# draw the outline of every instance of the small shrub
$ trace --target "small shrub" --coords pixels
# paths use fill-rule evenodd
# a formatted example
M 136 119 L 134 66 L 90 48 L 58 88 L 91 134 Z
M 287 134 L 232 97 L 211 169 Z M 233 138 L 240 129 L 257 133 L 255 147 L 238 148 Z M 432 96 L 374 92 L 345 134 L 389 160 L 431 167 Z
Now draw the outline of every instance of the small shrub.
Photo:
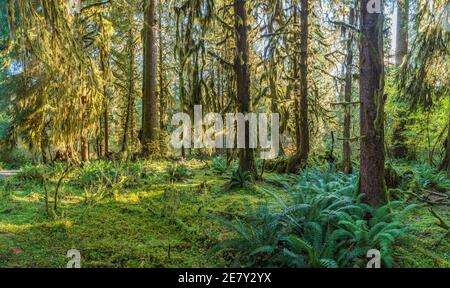
M 225 256 L 232 262 L 231 267 L 266 267 L 282 265 L 283 261 L 281 262 L 278 244 L 283 227 L 281 222 L 271 212 L 267 206 L 263 206 L 254 210 L 250 210 L 246 220 L 238 219 L 234 222 L 221 218 L 214 218 L 236 234 L 236 238 L 225 240 L 212 247 L 210 251 L 212 254 L 220 251 L 224 252 Z
M 220 156 L 214 158 L 211 163 L 211 167 L 216 173 L 221 174 L 226 173 L 228 169 L 226 161 L 227 160 Z
M 249 171 L 243 171 L 243 170 L 239 168 L 233 172 L 232 175 L 230 185 L 230 189 L 240 188 L 244 188 L 248 186 L 248 184 L 252 182 L 252 177 Z
M 21 169 L 19 173 L 17 174 L 17 178 L 23 181 L 42 181 L 44 178 L 47 171 L 47 167 L 43 165 L 26 165 L 21 168 Z
M 172 182 L 177 182 L 182 181 L 190 177 L 191 173 L 188 167 L 182 164 L 170 164 L 166 167 L 165 171 L 167 175 L 169 182 L 174 183 Z

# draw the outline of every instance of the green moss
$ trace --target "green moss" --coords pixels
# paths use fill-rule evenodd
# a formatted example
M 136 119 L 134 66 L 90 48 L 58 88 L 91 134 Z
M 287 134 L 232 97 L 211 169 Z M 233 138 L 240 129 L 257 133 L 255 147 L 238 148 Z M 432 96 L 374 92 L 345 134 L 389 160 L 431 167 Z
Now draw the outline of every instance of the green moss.
M 133 169 L 128 169 L 123 175 L 136 180 L 133 185 L 105 186 L 102 179 L 83 188 L 79 181 L 80 170 L 73 171 L 65 181 L 60 191 L 59 212 L 57 216 L 45 216 L 44 190 L 39 182 L 10 178 L 0 180 L 0 267 L 65 267 L 68 260 L 65 256 L 68 250 L 74 248 L 81 251 L 83 267 L 226 267 L 230 263 L 219 254 L 208 253 L 209 249 L 222 240 L 230 238 L 230 232 L 214 219 L 213 215 L 232 219 L 247 212 L 250 207 L 255 207 L 271 199 L 261 191 L 266 187 L 276 190 L 282 198 L 289 193 L 276 183 L 286 176 L 268 173 L 264 176 L 271 181 L 257 183 L 247 188 L 230 191 L 227 187 L 231 175 L 218 175 L 209 168 L 210 162 L 193 160 L 183 163 L 193 173 L 182 182 L 169 183 L 165 172 L 168 162 L 141 162 Z M 411 215 L 404 221 L 413 227 L 418 240 L 401 242 L 396 249 L 396 265 L 402 267 L 449 267 L 448 239 L 435 249 L 432 245 L 443 235 L 443 230 L 434 224 L 435 220 L 424 208 Z M 164 200 L 166 189 L 175 189 L 178 193 L 178 203 L 170 218 L 164 212 L 168 202 Z M 48 173 L 54 177 L 48 180 L 49 190 L 53 189 L 59 173 Z M 439 213 L 448 218 L 448 212 L 442 208 Z M 139 173 L 139 178 L 132 173 Z

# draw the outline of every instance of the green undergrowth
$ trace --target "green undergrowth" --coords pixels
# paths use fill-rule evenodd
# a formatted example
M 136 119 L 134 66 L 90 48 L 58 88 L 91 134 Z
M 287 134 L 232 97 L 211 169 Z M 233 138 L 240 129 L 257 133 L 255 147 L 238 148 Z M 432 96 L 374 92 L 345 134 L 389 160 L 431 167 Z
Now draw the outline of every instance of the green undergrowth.
M 53 205 L 53 193 L 66 167 L 27 166 L 16 177 L 0 180 L 0 267 L 64 267 L 68 260 L 65 256 L 68 250 L 74 248 L 82 253 L 82 267 L 206 267 L 227 266 L 226 260 L 209 253 L 209 249 L 219 241 L 225 239 L 229 233 L 213 216 L 231 219 L 245 213 L 246 209 L 264 200 L 264 196 L 251 186 L 241 189 L 230 190 L 228 184 L 231 174 L 209 169 L 209 163 L 193 160 L 178 165 L 183 169 L 174 168 L 174 164 L 166 162 L 123 164 L 93 163 L 83 168 L 71 168 L 59 190 L 59 202 L 56 212 L 46 215 L 44 181 L 50 196 L 49 203 Z
M 294 195 L 291 191 L 304 191 L 306 195 L 337 192 L 347 197 L 353 197 L 358 175 L 342 176 L 333 171 L 311 169 L 300 175 L 289 176 L 265 172 L 263 180 L 253 183 L 238 171 L 235 162 L 229 168 L 224 158 L 215 158 L 211 161 L 190 160 L 176 163 L 169 161 L 125 163 L 94 162 L 83 167 L 68 167 L 62 164 L 51 167 L 45 166 L 24 166 L 17 176 L 0 179 L 0 267 L 65 267 L 68 260 L 65 255 L 69 249 L 79 249 L 82 257 L 82 267 L 230 267 L 237 261 L 232 254 L 214 252 L 218 244 L 236 238 L 236 232 L 228 227 L 238 220 L 251 222 L 256 220 L 248 218 L 251 212 L 266 207 L 274 207 L 300 193 Z M 393 248 L 394 267 L 449 267 L 449 239 L 442 239 L 444 232 L 425 206 L 421 206 L 401 217 L 402 224 L 410 228 L 414 240 L 398 239 Z M 432 173 L 426 167 L 404 168 L 407 166 L 396 166 L 400 178 L 396 198 L 414 202 L 408 191 L 437 189 L 441 194 L 448 186 L 448 179 Z M 448 207 L 438 205 L 434 210 L 449 223 Z M 292 238 L 292 247 L 284 247 L 295 252 L 301 243 Z M 320 263 L 332 265 L 327 259 L 317 259 Z M 58 199 L 55 210 L 54 205 L 55 191 Z M 270 237 L 271 230 L 260 237 Z

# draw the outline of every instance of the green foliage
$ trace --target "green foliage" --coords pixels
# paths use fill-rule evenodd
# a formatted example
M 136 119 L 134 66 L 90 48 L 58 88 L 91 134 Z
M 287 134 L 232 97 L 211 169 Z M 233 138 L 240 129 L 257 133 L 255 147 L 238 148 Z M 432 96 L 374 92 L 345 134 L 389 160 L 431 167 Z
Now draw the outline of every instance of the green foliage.
M 17 178 L 23 181 L 43 181 L 45 177 L 46 172 L 48 171 L 48 167 L 43 165 L 26 165 L 21 168 L 21 169 L 19 173 L 17 174 Z
M 238 219 L 234 222 L 221 218 L 213 218 L 236 233 L 236 238 L 225 240 L 214 246 L 210 251 L 212 253 L 224 251 L 226 258 L 231 258 L 232 263 L 231 267 L 265 267 L 276 266 L 281 263 L 279 257 L 279 249 L 278 244 L 283 226 L 278 217 L 271 213 L 268 206 L 263 206 L 254 210 L 250 210 L 246 219 Z
M 368 250 L 377 248 L 381 251 L 383 263 L 386 267 L 392 267 L 392 246 L 398 239 L 406 237 L 408 231 L 397 219 L 416 206 L 411 205 L 401 210 L 402 202 L 394 202 L 379 208 L 372 208 L 360 202 L 361 196 L 356 196 L 356 185 L 357 175 L 347 175 L 340 173 L 329 173 L 315 169 L 310 169 L 302 172 L 294 184 L 285 183 L 281 184 L 288 192 L 290 197 L 286 199 L 269 189 L 260 189 L 273 197 L 275 202 L 262 209 L 256 215 L 250 211 L 248 216 L 233 223 L 221 221 L 229 228 L 236 233 L 236 237 L 216 246 L 223 249 L 233 249 L 234 262 L 242 266 L 329 267 L 365 267 L 365 257 Z M 268 251 L 271 257 L 253 254 L 248 251 Z M 263 231 L 271 237 L 265 238 L 256 237 Z M 367 215 L 371 215 L 369 221 Z
M 250 172 L 248 171 L 244 171 L 239 168 L 237 170 L 233 171 L 231 178 L 230 187 L 230 189 L 243 188 L 247 187 L 249 183 L 253 182 L 252 181 L 252 177 Z
M 169 187 L 169 188 L 165 190 L 163 198 L 164 204 L 163 208 L 162 215 L 172 220 L 176 217 L 176 214 L 178 209 L 180 205 L 180 193 L 177 189 L 173 187 Z
M 74 180 L 74 184 L 79 187 L 86 188 L 97 186 L 101 184 L 111 187 L 118 184 L 122 187 L 130 188 L 137 187 L 143 184 L 148 174 L 143 164 L 139 162 L 130 164 L 125 162 L 116 162 L 96 161 L 79 168 L 75 171 L 76 176 Z
M 177 164 L 170 164 L 166 166 L 165 171 L 167 175 L 167 177 L 170 183 L 181 181 L 188 179 L 191 175 L 191 172 L 187 166 L 183 164 L 179 164 L 175 163 Z
M 214 158 L 213 159 L 210 166 L 217 174 L 222 174 L 226 173 L 228 169 L 226 159 L 220 156 Z
M 344 213 L 340 214 L 341 219 L 338 224 L 339 229 L 335 231 L 339 236 L 339 241 L 346 243 L 346 248 L 338 252 L 338 261 L 347 265 L 354 263 L 360 267 L 364 265 L 362 259 L 370 249 L 378 249 L 381 254 L 382 263 L 387 267 L 392 267 L 393 263 L 393 254 L 392 247 L 396 240 L 407 237 L 408 228 L 397 219 L 417 206 L 410 205 L 395 212 L 394 208 L 398 208 L 404 203 L 396 201 L 378 208 L 373 208 L 365 205 L 360 215 L 351 215 Z M 368 221 L 363 218 L 367 215 L 373 216 Z
M 7 149 L 3 147 L 2 148 L 0 152 L 0 162 L 4 163 L 5 168 L 12 169 L 19 169 L 23 166 L 28 165 L 30 165 L 31 160 L 31 156 L 30 153 L 28 153 L 23 149 L 16 147 L 8 149 Z
M 441 171 L 437 171 L 428 165 L 424 164 L 422 165 L 417 165 L 413 167 L 412 171 L 414 176 L 414 180 L 416 187 L 426 189 L 434 189 L 446 191 L 450 190 L 450 178 L 446 174 L 446 173 Z

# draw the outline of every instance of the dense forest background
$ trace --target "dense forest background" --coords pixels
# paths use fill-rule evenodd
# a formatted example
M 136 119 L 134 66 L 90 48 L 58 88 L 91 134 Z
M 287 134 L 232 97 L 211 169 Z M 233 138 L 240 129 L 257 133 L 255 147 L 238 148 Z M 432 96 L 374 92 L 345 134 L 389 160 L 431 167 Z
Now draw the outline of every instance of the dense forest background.
M 0 140 L 0 246 L 0 267 L 64 267 L 66 250 L 79 248 L 87 266 L 114 267 L 256 266 L 297 267 L 364 267 L 368 250 L 381 250 L 382 267 L 449 267 L 450 125 L 449 53 L 450 5 L 446 0 L 184 0 L 93 0 L 73 1 L 51 0 L 0 0 Z M 274 159 L 259 159 L 262 148 L 250 148 L 248 136 L 243 149 L 181 147 L 175 150 L 171 144 L 171 133 L 180 126 L 172 121 L 172 115 L 182 112 L 194 117 L 194 106 L 202 105 L 203 113 L 279 113 L 280 154 Z M 244 135 L 249 136 L 251 127 L 246 123 Z

